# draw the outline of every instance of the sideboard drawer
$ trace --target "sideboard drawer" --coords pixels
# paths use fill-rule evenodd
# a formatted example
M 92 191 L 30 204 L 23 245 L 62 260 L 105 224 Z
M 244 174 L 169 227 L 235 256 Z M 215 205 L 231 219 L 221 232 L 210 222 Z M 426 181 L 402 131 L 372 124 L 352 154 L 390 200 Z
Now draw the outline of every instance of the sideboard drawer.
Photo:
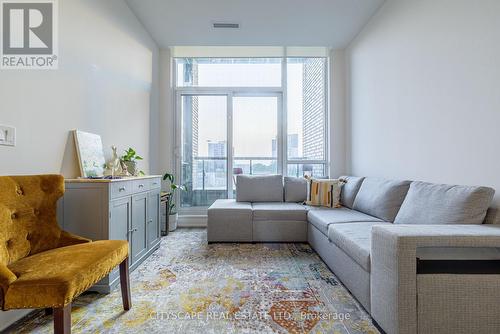
M 161 187 L 161 179 L 159 178 L 155 178 L 153 179 L 149 179 L 149 189 L 156 189 Z
M 150 186 L 149 181 L 148 179 L 141 179 L 139 180 L 134 180 L 132 183 L 132 193 L 137 193 L 149 190 Z
M 111 197 L 112 199 L 122 197 L 128 195 L 132 193 L 132 182 L 122 181 L 124 182 L 115 182 L 111 184 Z

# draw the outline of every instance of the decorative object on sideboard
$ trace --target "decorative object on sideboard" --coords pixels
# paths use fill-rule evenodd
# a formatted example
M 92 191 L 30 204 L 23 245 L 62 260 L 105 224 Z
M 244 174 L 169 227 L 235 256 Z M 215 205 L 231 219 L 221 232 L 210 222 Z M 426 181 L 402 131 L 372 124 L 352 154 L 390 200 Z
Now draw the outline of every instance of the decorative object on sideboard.
M 117 147 L 113 145 L 112 147 L 111 145 L 112 153 L 112 157 L 110 161 L 108 162 L 107 167 L 105 174 L 111 176 L 111 178 L 119 177 L 124 176 L 129 176 L 128 171 L 125 169 L 123 167 L 117 152 Z
M 144 173 L 137 168 L 137 161 L 143 160 L 142 156 L 137 155 L 136 151 L 132 148 L 128 148 L 130 149 L 123 151 L 125 152 L 120 159 L 126 167 L 127 171 L 133 176 L 137 176 Z
M 73 130 L 74 137 L 77 154 L 78 155 L 81 177 L 88 178 L 92 177 L 95 178 L 104 176 L 105 162 L 101 137 L 99 135 L 85 132 L 78 130 Z
M 170 183 L 169 189 L 170 188 L 168 196 L 167 208 L 168 226 L 168 232 L 174 231 L 177 227 L 177 220 L 178 216 L 177 209 L 175 203 L 175 194 L 177 190 L 183 191 L 187 188 L 183 185 L 179 185 L 175 184 L 175 176 L 169 173 L 165 173 L 162 179 Z

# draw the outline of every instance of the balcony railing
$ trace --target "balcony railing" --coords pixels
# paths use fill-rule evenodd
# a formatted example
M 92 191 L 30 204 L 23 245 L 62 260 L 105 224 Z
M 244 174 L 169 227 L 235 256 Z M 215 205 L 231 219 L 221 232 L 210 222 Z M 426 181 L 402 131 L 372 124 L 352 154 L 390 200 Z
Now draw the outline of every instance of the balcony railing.
M 188 162 L 183 162 L 183 169 L 184 183 L 191 183 L 192 190 L 225 190 L 227 187 L 227 158 L 223 157 L 194 157 L 192 164 Z M 277 158 L 269 157 L 234 157 L 233 166 L 233 175 L 241 174 L 252 175 L 260 175 L 273 174 L 277 173 Z M 187 170 L 192 167 L 191 171 Z M 191 180 L 187 179 L 191 176 Z
M 192 163 L 185 162 L 183 165 L 184 184 L 188 184 L 194 190 L 222 190 L 227 188 L 227 159 L 223 157 L 195 157 Z M 233 175 L 243 174 L 248 175 L 267 175 L 277 173 L 277 159 L 272 157 L 235 157 L 233 164 Z M 291 176 L 301 177 L 306 173 L 315 176 L 324 176 L 324 163 L 290 162 L 287 166 L 286 175 Z
M 223 157 L 194 157 L 192 162 L 183 161 L 182 168 L 182 184 L 186 185 L 187 191 L 181 193 L 181 208 L 192 207 L 209 207 L 216 199 L 223 198 L 227 198 L 228 194 L 227 189 L 227 158 Z M 272 157 L 235 157 L 233 163 L 233 181 L 235 176 L 239 174 L 252 175 L 277 174 L 277 159 Z M 298 162 L 294 161 L 289 163 L 287 167 L 286 175 L 293 176 L 303 176 L 305 171 L 317 176 L 323 175 L 325 168 L 324 164 L 318 162 L 314 163 Z M 234 187 L 235 182 L 233 182 L 233 191 Z

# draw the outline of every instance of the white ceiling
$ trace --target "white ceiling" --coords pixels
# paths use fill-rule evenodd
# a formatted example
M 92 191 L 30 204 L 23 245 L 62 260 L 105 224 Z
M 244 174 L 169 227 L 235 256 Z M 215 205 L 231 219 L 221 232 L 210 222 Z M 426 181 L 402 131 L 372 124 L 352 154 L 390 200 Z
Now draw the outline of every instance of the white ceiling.
M 126 0 L 130 6 L 161 47 L 193 45 L 198 46 L 254 45 L 265 46 L 326 46 L 334 48 L 344 48 L 353 39 L 385 0 Z M 213 29 L 211 24 L 215 22 L 235 22 L 241 25 L 240 29 Z

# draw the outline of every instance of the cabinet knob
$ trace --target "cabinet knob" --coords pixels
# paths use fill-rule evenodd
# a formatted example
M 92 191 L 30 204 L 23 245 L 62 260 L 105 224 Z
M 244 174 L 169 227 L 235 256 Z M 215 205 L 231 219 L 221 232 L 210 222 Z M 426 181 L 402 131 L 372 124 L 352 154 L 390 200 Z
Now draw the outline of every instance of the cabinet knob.
M 119 190 L 119 192 L 122 192 L 126 190 L 125 187 L 120 187 Z
M 129 233 L 136 232 L 139 230 L 137 228 L 133 228 L 135 229 L 131 229 L 128 231 Z
M 143 184 L 139 184 L 139 188 L 143 188 L 145 186 Z
M 147 221 L 148 224 L 153 222 L 153 220 L 151 219 Z

